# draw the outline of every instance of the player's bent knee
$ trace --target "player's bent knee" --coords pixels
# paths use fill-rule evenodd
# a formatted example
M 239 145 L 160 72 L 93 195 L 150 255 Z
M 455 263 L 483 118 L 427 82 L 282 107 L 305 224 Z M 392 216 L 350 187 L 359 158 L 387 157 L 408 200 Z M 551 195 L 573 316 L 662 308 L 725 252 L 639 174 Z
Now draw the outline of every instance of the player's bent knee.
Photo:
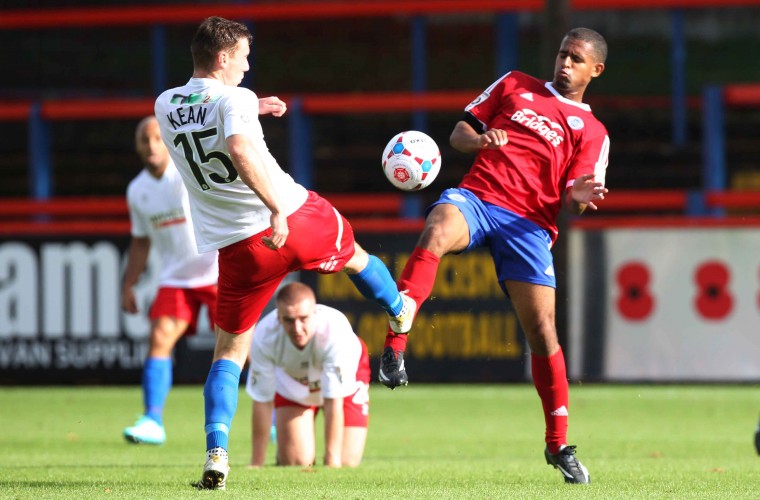
M 355 251 L 354 255 L 350 258 L 343 268 L 342 271 L 348 274 L 356 274 L 362 271 L 368 265 L 370 256 L 364 249 L 355 244 Z
M 447 219 L 442 219 L 439 221 L 427 224 L 420 238 L 420 246 L 433 253 L 441 256 L 451 252 L 464 250 L 469 242 L 469 233 L 466 225 L 453 224 Z

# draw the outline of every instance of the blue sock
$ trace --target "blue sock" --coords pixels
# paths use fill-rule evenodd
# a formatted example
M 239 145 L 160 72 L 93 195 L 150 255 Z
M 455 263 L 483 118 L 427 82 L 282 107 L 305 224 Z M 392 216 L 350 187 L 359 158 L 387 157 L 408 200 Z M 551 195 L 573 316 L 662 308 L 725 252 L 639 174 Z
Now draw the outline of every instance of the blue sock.
M 402 311 L 403 303 L 398 291 L 396 284 L 387 268 L 380 259 L 373 255 L 370 255 L 368 264 L 360 273 L 348 276 L 365 298 L 376 301 L 382 308 L 394 315 L 398 315 Z
M 205 426 L 207 450 L 218 447 L 228 450 L 229 434 L 232 420 L 237 408 L 241 369 L 237 364 L 229 360 L 222 359 L 212 363 L 204 388 L 205 410 Z
M 145 415 L 162 425 L 162 414 L 166 399 L 172 384 L 172 362 L 170 358 L 165 358 L 149 357 L 145 362 L 142 373 L 142 386 L 145 411 Z

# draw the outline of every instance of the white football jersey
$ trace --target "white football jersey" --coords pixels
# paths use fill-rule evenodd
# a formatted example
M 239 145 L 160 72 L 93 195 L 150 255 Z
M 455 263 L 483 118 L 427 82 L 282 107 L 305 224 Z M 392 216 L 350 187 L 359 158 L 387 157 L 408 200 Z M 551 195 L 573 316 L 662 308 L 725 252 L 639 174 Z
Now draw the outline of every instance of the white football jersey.
M 199 251 L 204 252 L 224 247 L 258 233 L 270 227 L 270 212 L 256 195 L 240 178 L 231 161 L 226 143 L 226 137 L 239 134 L 247 136 L 251 140 L 255 153 L 253 162 L 262 162 L 286 215 L 292 214 L 306 201 L 308 191 L 282 170 L 268 149 L 258 117 L 258 97 L 247 88 L 228 86 L 215 79 L 191 78 L 185 86 L 167 90 L 158 97 L 155 104 L 155 114 L 160 126 L 161 135 L 186 185 L 189 194 Z
M 129 209 L 132 237 L 149 237 L 152 247 L 157 251 L 161 261 L 159 285 L 180 288 L 195 288 L 217 284 L 218 275 L 217 252 L 198 254 L 190 213 L 188 195 L 183 182 L 171 161 L 160 178 L 156 178 L 144 168 L 129 184 L 127 190 L 127 200 Z
M 341 311 L 317 303 L 315 315 L 315 334 L 303 350 L 297 350 L 280 324 L 275 309 L 266 315 L 255 328 L 250 353 L 250 366 L 247 378 L 246 391 L 257 402 L 273 401 L 275 392 L 290 400 L 306 406 L 323 405 L 323 398 L 340 398 L 352 395 L 359 387 L 356 377 L 362 351 L 361 345 L 348 320 Z

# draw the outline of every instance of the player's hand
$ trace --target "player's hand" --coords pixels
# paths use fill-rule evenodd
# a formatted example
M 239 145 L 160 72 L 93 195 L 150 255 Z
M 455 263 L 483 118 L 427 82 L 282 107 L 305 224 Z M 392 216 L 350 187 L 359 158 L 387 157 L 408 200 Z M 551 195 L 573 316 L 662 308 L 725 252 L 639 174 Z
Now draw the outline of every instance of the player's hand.
M 280 117 L 284 115 L 287 110 L 287 106 L 285 102 L 280 99 L 276 96 L 270 96 L 270 97 L 259 99 L 259 115 L 271 114 L 276 117 Z
M 131 314 L 135 314 L 139 312 L 135 295 L 131 288 L 128 288 L 123 291 L 122 296 L 121 306 L 124 311 Z
M 480 149 L 498 149 L 507 144 L 508 142 L 507 132 L 500 129 L 491 129 L 480 135 L 478 138 Z
M 270 220 L 272 230 L 272 234 L 269 236 L 263 237 L 262 240 L 267 247 L 273 250 L 277 250 L 283 246 L 289 234 L 289 230 L 286 217 L 284 215 L 272 213 Z
M 594 181 L 595 174 L 585 174 L 574 180 L 572 192 L 572 198 L 578 203 L 586 205 L 593 210 L 598 209 L 594 202 L 604 200 L 604 196 L 608 191 L 601 182 Z

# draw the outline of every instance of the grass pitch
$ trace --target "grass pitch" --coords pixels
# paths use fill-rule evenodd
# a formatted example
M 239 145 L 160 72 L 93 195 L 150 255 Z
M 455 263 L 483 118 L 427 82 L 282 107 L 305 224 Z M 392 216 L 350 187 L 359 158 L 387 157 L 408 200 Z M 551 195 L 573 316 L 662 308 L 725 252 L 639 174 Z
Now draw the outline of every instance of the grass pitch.
M 593 498 L 605 499 L 760 498 L 760 459 L 751 442 L 760 409 L 760 391 L 754 386 L 716 385 L 701 386 L 597 385 L 571 387 L 570 443 L 579 445 L 578 456 L 590 470 L 591 486 L 564 485 L 560 474 L 543 461 L 543 418 L 533 385 L 412 385 L 392 392 L 376 384 L 371 387 L 371 421 L 364 463 L 357 469 L 329 469 L 318 465 L 312 469 L 268 467 L 256 470 L 246 468 L 250 457 L 250 400 L 242 391 L 230 441 L 231 469 L 226 492 L 195 491 L 189 484 L 199 478 L 204 459 L 203 402 L 201 386 L 178 386 L 171 391 L 166 408 L 167 443 L 160 447 L 127 445 L 120 433 L 142 409 L 140 387 L 0 388 L 0 441 L 5 452 L 0 480 L 0 498 L 24 499 L 73 498 L 144 499 L 207 498 L 334 499 L 404 498 L 408 499 Z M 320 417 L 318 454 L 322 454 Z M 270 445 L 269 456 L 272 464 L 274 449 Z

